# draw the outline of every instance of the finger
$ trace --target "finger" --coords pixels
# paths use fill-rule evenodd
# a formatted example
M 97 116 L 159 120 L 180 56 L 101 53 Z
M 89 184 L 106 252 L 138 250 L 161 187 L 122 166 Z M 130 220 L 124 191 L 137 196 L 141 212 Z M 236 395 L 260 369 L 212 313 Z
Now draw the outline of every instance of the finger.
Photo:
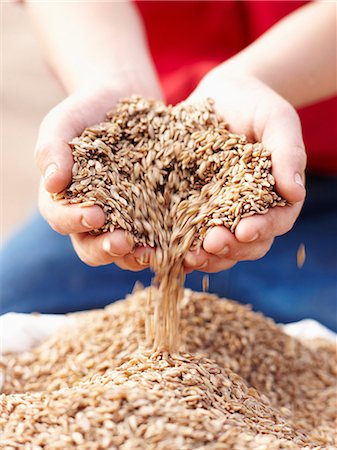
M 70 97 L 57 106 L 45 117 L 40 126 L 35 153 L 35 158 L 36 162 L 44 181 L 44 186 L 48 192 L 59 192 L 66 188 L 71 181 L 72 175 L 73 158 L 71 149 L 68 144 L 73 138 L 81 133 L 85 127 L 84 121 L 77 118 Z
M 190 270 L 196 270 L 201 267 L 205 264 L 209 256 L 209 254 L 205 251 L 202 248 L 194 251 L 189 251 L 186 255 L 184 261 L 184 265 L 185 269 Z
M 265 215 L 256 215 L 242 219 L 240 221 L 235 231 L 235 236 L 238 241 L 247 243 L 259 240 L 267 240 L 284 234 L 291 230 L 300 212 L 302 206 L 302 202 L 300 202 L 290 206 L 278 207 L 271 208 Z
M 90 125 L 104 118 L 104 114 L 112 105 L 111 97 L 107 93 L 97 90 L 88 92 L 78 92 L 70 96 L 54 108 L 50 112 L 42 122 L 39 130 L 35 153 L 35 159 L 44 180 L 46 190 L 53 193 L 62 191 L 71 183 L 73 161 L 71 149 L 68 144 L 73 138 L 81 134 L 85 127 Z
M 145 269 L 149 267 L 151 258 L 154 253 L 155 253 L 155 249 L 148 247 L 141 246 L 136 248 L 136 249 L 132 254 L 128 254 L 119 260 L 116 260 L 115 263 L 121 268 L 127 270 L 136 271 L 140 271 Z
M 42 215 L 54 230 L 62 234 L 67 234 L 87 232 L 99 228 L 103 226 L 105 222 L 105 216 L 103 211 L 98 205 L 84 208 L 77 204 L 67 205 L 52 199 L 51 195 L 47 192 L 46 192 L 41 182 L 40 188 L 39 203 L 39 208 Z
M 273 242 L 272 238 L 265 240 L 258 240 L 253 242 L 243 243 L 239 241 L 236 238 L 234 234 L 224 227 L 219 226 L 211 229 L 207 234 L 204 241 L 203 246 L 208 252 L 224 259 L 240 261 L 247 260 L 255 260 L 263 257 L 269 250 Z
M 190 252 L 189 251 L 185 258 L 184 263 L 185 272 L 189 273 L 195 270 L 205 272 L 216 272 L 227 269 L 233 266 L 237 262 L 221 256 L 212 255 L 201 248 L 200 251 Z
M 114 263 L 120 268 L 124 270 L 134 271 L 135 272 L 143 270 L 146 268 L 138 263 L 135 259 L 134 255 L 130 254 L 127 255 L 121 258 L 115 260 Z
M 140 246 L 135 250 L 134 255 L 136 262 L 142 269 L 149 267 L 151 259 L 154 255 L 155 251 L 155 249 L 147 246 Z
M 98 266 L 110 264 L 117 261 L 121 261 L 121 258 L 130 253 L 133 249 L 133 245 L 129 236 L 124 230 L 116 230 L 111 233 L 104 233 L 98 236 L 93 236 L 87 233 L 77 234 L 72 234 L 71 239 L 75 250 L 81 260 L 85 263 L 91 266 Z
M 229 243 L 233 241 L 233 236 L 230 230 L 222 226 L 215 226 L 208 231 L 203 242 L 203 248 L 207 253 L 214 254 L 220 254 L 225 255 L 229 245 Z
M 272 152 L 272 173 L 275 179 L 275 189 L 281 196 L 290 202 L 296 202 L 303 201 L 305 197 L 304 176 L 304 172 L 306 165 L 306 155 L 302 135 L 300 121 L 296 112 L 291 106 L 286 104 L 285 106 L 277 108 L 269 114 L 263 131 L 262 138 L 263 145 Z
M 206 264 L 202 267 L 196 270 L 203 272 L 210 273 L 214 273 L 229 269 L 234 266 L 237 262 L 238 261 L 222 258 L 224 257 L 219 257 L 214 255 L 210 255 L 208 259 Z

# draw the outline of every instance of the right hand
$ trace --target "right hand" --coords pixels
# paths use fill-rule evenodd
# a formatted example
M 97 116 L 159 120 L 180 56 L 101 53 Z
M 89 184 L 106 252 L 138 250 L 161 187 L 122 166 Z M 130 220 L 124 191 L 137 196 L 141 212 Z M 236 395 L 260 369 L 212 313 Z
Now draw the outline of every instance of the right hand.
M 106 112 L 121 98 L 117 91 L 110 88 L 101 87 L 97 89 L 78 90 L 52 109 L 43 120 L 40 128 L 35 153 L 35 159 L 42 176 L 39 191 L 39 207 L 42 215 L 54 230 L 64 235 L 70 235 L 74 248 L 80 259 L 88 265 L 97 266 L 115 263 L 121 268 L 136 271 L 141 270 L 148 266 L 150 248 L 142 247 L 134 248 L 132 236 L 128 235 L 122 230 L 116 230 L 112 233 L 107 232 L 97 236 L 90 235 L 89 231 L 104 226 L 105 216 L 103 210 L 97 205 L 84 208 L 77 204 L 66 205 L 52 199 L 51 194 L 60 192 L 67 188 L 71 182 L 73 161 L 72 152 L 68 143 L 75 137 L 80 135 L 86 127 L 104 120 Z
M 188 102 L 199 102 L 209 97 L 214 99 L 216 111 L 230 126 L 233 131 L 247 136 L 251 142 L 260 142 L 271 152 L 272 172 L 276 182 L 275 191 L 289 203 L 285 207 L 273 207 L 265 214 L 257 214 L 240 220 L 234 234 L 222 226 L 213 227 L 206 235 L 201 249 L 187 253 L 185 260 L 185 266 L 188 272 L 195 270 L 207 272 L 217 272 L 231 268 L 239 261 L 260 259 L 269 251 L 276 236 L 280 236 L 288 232 L 293 226 L 301 210 L 305 198 L 304 175 L 306 156 L 299 119 L 293 107 L 283 98 L 263 82 L 249 73 L 236 73 L 229 69 L 224 63 L 207 74 L 189 98 Z

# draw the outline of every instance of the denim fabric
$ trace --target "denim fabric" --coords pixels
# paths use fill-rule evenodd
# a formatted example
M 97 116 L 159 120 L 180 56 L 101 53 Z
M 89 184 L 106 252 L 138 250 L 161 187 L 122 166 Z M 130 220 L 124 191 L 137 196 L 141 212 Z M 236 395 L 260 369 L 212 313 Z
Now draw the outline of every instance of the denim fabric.
M 252 305 L 255 310 L 260 311 L 280 322 L 286 323 L 306 318 L 313 318 L 337 332 L 337 177 L 309 177 L 307 183 L 308 195 L 302 212 L 293 229 L 284 236 L 277 238 L 270 252 L 262 260 L 237 263 L 235 267 L 227 271 L 210 275 L 210 291 L 224 297 L 232 298 Z M 0 269 L 1 291 L 0 312 L 26 312 L 61 313 L 102 307 L 129 294 L 138 279 L 146 286 L 150 284 L 151 274 L 148 270 L 136 273 L 122 270 L 113 265 L 94 268 L 87 266 L 79 260 L 72 248 L 69 238 L 55 233 L 44 221 L 37 213 L 23 228 L 6 242 L 1 252 L 1 265 Z M 201 289 L 202 273 L 195 272 L 187 276 L 186 286 L 197 291 Z M 298 269 L 296 263 L 296 252 L 301 243 L 305 243 L 307 258 L 302 269 Z

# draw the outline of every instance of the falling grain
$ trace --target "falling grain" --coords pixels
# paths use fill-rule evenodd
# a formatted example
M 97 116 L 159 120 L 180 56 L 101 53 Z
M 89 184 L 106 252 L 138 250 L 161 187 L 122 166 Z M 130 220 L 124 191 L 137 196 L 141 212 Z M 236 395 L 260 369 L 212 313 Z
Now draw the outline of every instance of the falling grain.
M 261 143 L 249 143 L 246 138 L 229 132 L 224 122 L 220 121 L 215 112 L 211 99 L 197 106 L 182 102 L 175 106 L 166 106 L 161 102 L 133 96 L 119 102 L 108 115 L 105 122 L 87 129 L 71 143 L 74 158 L 73 181 L 62 197 L 73 203 L 90 205 L 94 202 L 103 208 L 106 216 L 105 225 L 94 233 L 99 233 L 120 228 L 129 232 L 133 237 L 135 245 L 146 245 L 157 248 L 149 262 L 151 269 L 155 272 L 154 285 L 158 286 L 156 307 L 152 319 L 152 336 L 148 336 L 147 342 L 152 342 L 154 350 L 175 352 L 179 349 L 179 306 L 185 278 L 184 259 L 188 249 L 199 249 L 208 229 L 215 225 L 222 225 L 234 232 L 241 218 L 254 214 L 265 214 L 270 207 L 286 204 L 273 190 L 274 180 L 270 172 L 271 166 L 270 153 L 262 147 Z M 145 266 L 149 261 L 139 261 Z
M 300 245 L 297 251 L 297 267 L 301 269 L 303 266 L 305 262 L 306 257 L 306 253 L 304 244 L 300 244 Z
M 203 276 L 202 281 L 202 291 L 204 292 L 208 292 L 209 288 L 209 274 L 208 276 L 207 274 Z

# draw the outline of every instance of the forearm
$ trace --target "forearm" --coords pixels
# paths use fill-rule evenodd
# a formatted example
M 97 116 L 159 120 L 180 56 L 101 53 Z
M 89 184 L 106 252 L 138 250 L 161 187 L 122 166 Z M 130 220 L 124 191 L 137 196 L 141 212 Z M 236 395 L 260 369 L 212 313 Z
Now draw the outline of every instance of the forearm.
M 336 94 L 336 6 L 334 2 L 316 2 L 305 6 L 288 16 L 277 24 L 252 44 L 229 61 L 223 64 L 221 69 L 228 73 L 247 72 L 255 76 L 267 84 L 290 102 L 293 106 L 298 107 L 318 101 Z
M 127 86 L 128 91 L 125 95 L 133 92 L 145 95 L 156 96 L 160 95 L 159 85 L 147 47 L 140 19 L 133 4 L 128 2 L 31 2 L 27 1 L 26 5 L 40 35 L 48 61 L 68 93 L 84 86 L 104 84 L 109 85 L 114 84 L 123 91 Z

